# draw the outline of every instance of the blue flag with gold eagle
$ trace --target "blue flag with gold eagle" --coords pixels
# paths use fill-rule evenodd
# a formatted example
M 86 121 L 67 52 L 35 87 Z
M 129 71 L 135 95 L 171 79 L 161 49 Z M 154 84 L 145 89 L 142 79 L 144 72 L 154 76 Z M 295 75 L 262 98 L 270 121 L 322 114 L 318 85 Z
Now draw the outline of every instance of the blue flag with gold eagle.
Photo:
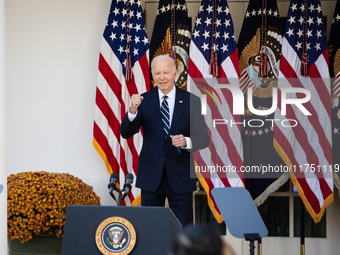
M 340 96 L 340 32 L 340 1 L 337 2 L 332 23 L 329 41 L 330 63 L 330 77 L 334 78 L 332 86 L 332 120 L 333 142 L 333 148 L 332 146 L 333 154 L 334 176 L 334 183 L 340 192 L 340 181 L 339 177 L 340 159 L 339 154 L 340 156 L 340 102 L 339 104 Z
M 176 86 L 186 89 L 189 57 L 189 46 L 191 38 L 191 24 L 187 12 L 187 6 L 184 0 L 160 0 L 151 40 L 150 45 L 150 63 L 155 56 L 162 55 L 169 55 L 176 59 L 178 72 L 176 79 Z M 154 85 L 152 80 L 152 86 Z
M 253 96 L 252 100 L 254 108 L 260 110 L 265 110 L 271 108 L 272 102 L 272 89 L 277 86 L 277 80 L 279 73 L 279 68 L 282 40 L 283 39 L 280 18 L 276 0 L 250 0 L 248 6 L 243 23 L 238 43 L 238 47 L 240 60 L 240 87 L 246 95 L 248 88 L 252 90 Z M 269 194 L 275 191 L 283 185 L 288 179 L 289 175 L 279 170 L 276 175 L 266 174 L 265 170 L 273 168 L 282 169 L 284 163 L 273 147 L 273 123 L 267 119 L 274 119 L 274 114 L 266 116 L 259 116 L 250 112 L 246 103 L 245 108 L 245 114 L 243 120 L 242 135 L 244 158 L 244 166 L 255 167 L 259 169 L 258 173 L 245 174 L 245 186 L 250 192 L 257 206 L 261 205 L 267 198 Z

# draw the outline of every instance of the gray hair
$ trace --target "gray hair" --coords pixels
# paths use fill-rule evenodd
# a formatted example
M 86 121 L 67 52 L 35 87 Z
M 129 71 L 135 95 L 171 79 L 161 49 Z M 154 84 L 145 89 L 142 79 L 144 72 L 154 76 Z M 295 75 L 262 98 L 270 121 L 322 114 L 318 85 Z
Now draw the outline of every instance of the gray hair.
M 173 71 L 174 73 L 177 69 L 177 67 L 176 60 L 171 57 L 167 55 L 158 55 L 157 57 L 153 58 L 152 62 L 151 63 L 151 72 L 152 70 L 153 64 L 158 61 L 165 60 L 171 60 L 171 62 L 173 66 Z

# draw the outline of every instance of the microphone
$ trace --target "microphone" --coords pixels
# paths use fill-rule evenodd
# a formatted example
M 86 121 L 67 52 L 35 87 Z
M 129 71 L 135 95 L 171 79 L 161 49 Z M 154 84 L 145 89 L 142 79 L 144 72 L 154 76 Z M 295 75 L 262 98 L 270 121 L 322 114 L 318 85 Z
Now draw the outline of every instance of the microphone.
M 116 186 L 116 185 L 118 181 L 118 173 L 114 173 L 116 172 L 112 173 L 110 177 L 110 181 L 108 185 L 109 190 L 110 188 L 110 193 L 114 191 L 114 190 L 119 191 Z
M 130 173 L 126 175 L 125 183 L 123 187 L 123 193 L 124 191 L 126 195 L 129 191 L 130 191 L 132 187 L 133 179 L 134 178 L 132 174 L 131 175 Z
M 130 174 L 127 174 L 125 179 L 125 183 L 123 187 L 122 192 L 124 192 L 124 194 L 119 196 L 118 200 L 118 204 L 121 205 L 121 203 L 125 198 L 131 189 L 132 188 L 133 178 L 134 178 L 133 175 L 129 173 Z
M 175 147 L 174 152 L 175 154 L 180 155 L 181 153 L 181 148 L 179 147 Z
M 109 191 L 110 189 L 109 193 L 116 203 L 118 204 L 117 200 L 113 192 L 115 189 L 118 192 L 120 192 L 119 189 L 117 189 L 116 185 L 118 181 L 118 173 L 112 173 L 110 177 L 110 181 L 108 185 Z
M 173 145 L 175 147 L 173 151 L 175 154 L 180 155 L 181 153 L 181 149 L 182 151 L 181 147 L 176 147 Z M 172 139 L 172 138 L 171 137 L 171 139 Z

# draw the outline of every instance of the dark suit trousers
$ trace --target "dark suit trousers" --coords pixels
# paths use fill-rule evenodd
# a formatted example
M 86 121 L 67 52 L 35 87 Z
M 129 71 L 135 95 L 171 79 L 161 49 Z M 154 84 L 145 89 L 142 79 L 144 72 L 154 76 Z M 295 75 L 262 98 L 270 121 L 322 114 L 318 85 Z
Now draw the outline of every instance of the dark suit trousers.
M 141 200 L 142 206 L 153 206 L 164 207 L 166 197 L 168 198 L 169 206 L 177 218 L 181 223 L 183 227 L 188 224 L 192 224 L 193 220 L 193 200 L 192 202 L 193 193 L 192 192 L 180 194 L 176 194 L 171 190 L 167 176 L 166 170 L 164 168 L 161 182 L 156 192 L 149 192 L 142 189 L 141 192 Z

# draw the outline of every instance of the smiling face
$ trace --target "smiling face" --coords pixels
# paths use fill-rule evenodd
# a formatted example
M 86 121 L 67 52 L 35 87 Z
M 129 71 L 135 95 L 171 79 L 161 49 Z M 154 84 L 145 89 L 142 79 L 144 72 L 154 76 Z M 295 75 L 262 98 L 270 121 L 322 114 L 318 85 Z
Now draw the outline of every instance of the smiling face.
M 155 83 L 160 90 L 161 90 L 163 94 L 167 94 L 171 91 L 174 86 L 174 83 L 177 73 L 176 67 L 175 67 L 173 62 L 172 59 L 166 58 L 165 59 L 161 59 L 157 60 L 152 63 L 152 76 Z

